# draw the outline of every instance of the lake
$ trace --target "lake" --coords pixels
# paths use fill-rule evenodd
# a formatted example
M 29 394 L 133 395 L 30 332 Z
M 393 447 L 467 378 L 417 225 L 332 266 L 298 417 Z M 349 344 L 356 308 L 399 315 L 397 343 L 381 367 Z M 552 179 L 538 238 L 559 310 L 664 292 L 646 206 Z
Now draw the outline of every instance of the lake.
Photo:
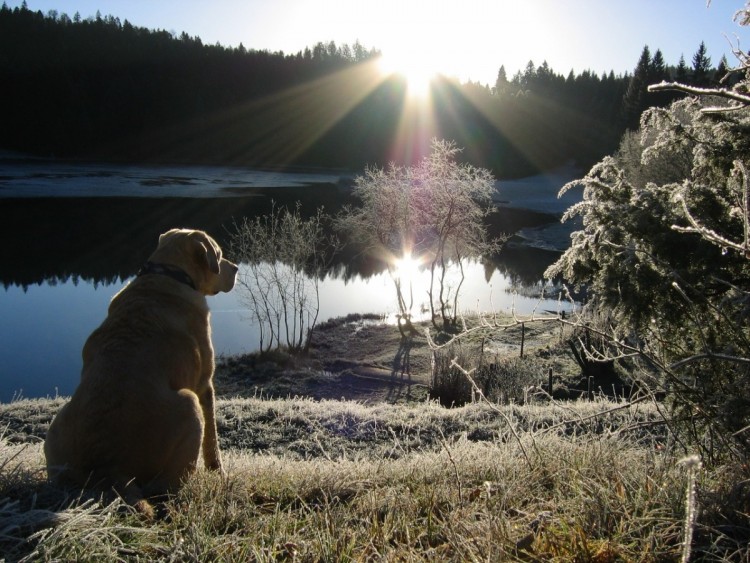
M 0 291 L 0 403 L 21 396 L 27 398 L 71 394 L 77 385 L 81 366 L 80 352 L 87 337 L 104 319 L 110 298 L 128 282 L 155 247 L 159 234 L 176 225 L 204 229 L 224 244 L 234 221 L 268 211 L 272 200 L 284 206 L 301 200 L 304 209 L 313 210 L 319 205 L 334 213 L 346 199 L 351 177 L 335 172 L 294 173 L 224 167 L 198 167 L 128 166 L 37 161 L 23 162 L 0 160 L 0 233 L 3 243 L 0 277 L 4 289 Z M 557 309 L 557 302 L 514 296 L 508 288 L 535 283 L 566 242 L 553 215 L 569 204 L 543 197 L 545 190 L 553 195 L 565 181 L 560 177 L 551 176 L 508 183 L 508 190 L 499 189 L 498 198 L 504 205 L 496 220 L 513 232 L 521 230 L 523 244 L 512 245 L 488 264 L 469 263 L 459 306 L 462 311 Z M 388 274 L 376 266 L 344 257 L 320 286 L 320 321 L 352 313 L 380 313 L 386 318 L 397 310 L 393 283 Z M 252 325 L 239 288 L 230 293 L 209 298 L 215 349 L 218 355 L 232 355 L 256 350 L 259 331 Z M 427 277 L 426 271 L 415 278 L 415 304 L 421 304 Z M 520 210 L 526 193 L 530 197 L 532 210 Z

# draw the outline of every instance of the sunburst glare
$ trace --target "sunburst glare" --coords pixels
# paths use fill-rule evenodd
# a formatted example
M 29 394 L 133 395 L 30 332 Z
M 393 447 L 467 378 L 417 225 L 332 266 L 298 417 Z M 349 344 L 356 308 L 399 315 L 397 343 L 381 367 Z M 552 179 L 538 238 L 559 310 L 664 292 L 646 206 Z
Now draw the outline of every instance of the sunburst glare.
M 407 84 L 407 92 L 409 96 L 416 98 L 425 98 L 430 94 L 431 84 L 437 73 L 436 67 L 422 57 L 418 56 L 418 53 L 410 52 L 404 52 L 397 54 L 384 54 L 378 59 L 380 71 L 386 76 L 395 74 L 404 78 Z
M 401 258 L 397 258 L 394 262 L 394 274 L 403 282 L 409 283 L 415 281 L 418 276 L 419 276 L 422 263 L 420 259 L 414 256 L 409 252 L 405 252 Z

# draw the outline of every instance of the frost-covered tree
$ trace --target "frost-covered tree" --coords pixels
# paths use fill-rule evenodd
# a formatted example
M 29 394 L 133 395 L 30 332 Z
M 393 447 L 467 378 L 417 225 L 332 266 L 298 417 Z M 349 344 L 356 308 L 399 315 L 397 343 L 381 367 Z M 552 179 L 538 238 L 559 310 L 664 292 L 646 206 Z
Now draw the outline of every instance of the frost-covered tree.
M 485 220 L 492 210 L 491 203 L 495 180 L 490 171 L 465 164 L 457 164 L 456 159 L 459 149 L 451 142 L 433 140 L 431 153 L 415 170 L 417 179 L 412 192 L 419 233 L 416 243 L 417 252 L 423 256 L 430 270 L 430 286 L 428 291 L 432 322 L 439 329 L 437 320 L 442 319 L 442 329 L 455 326 L 459 317 L 458 302 L 459 292 L 465 278 L 463 265 L 467 259 L 479 257 L 495 250 L 497 241 L 488 241 Z M 449 287 L 448 272 L 451 267 L 458 270 L 459 276 L 455 286 Z
M 648 359 L 641 374 L 656 374 L 656 384 L 670 392 L 676 407 L 701 441 L 705 454 L 731 451 L 740 444 L 743 457 L 750 454 L 750 196 L 750 98 L 745 94 L 750 83 L 748 59 L 738 51 L 742 65 L 740 80 L 733 89 L 707 89 L 675 83 L 661 83 L 652 90 L 678 90 L 691 95 L 665 108 L 652 108 L 642 115 L 639 133 L 625 136 L 618 153 L 596 164 L 585 177 L 566 186 L 583 185 L 583 201 L 567 211 L 565 218 L 581 215 L 584 228 L 572 235 L 572 245 L 548 271 L 548 277 L 561 275 L 571 283 L 586 287 L 591 299 L 589 307 L 607 314 L 611 324 L 604 329 L 616 353 Z
M 463 265 L 468 258 L 479 257 L 495 248 L 495 243 L 487 239 L 485 219 L 489 212 L 495 179 L 489 171 L 455 161 L 459 150 L 452 142 L 433 139 L 430 154 L 416 165 L 404 167 L 393 164 L 386 168 L 371 167 L 355 180 L 354 194 L 361 202 L 360 207 L 348 207 L 338 219 L 339 227 L 368 252 L 385 263 L 394 280 L 400 313 L 400 327 L 405 335 L 412 329 L 410 318 L 413 299 L 410 287 L 405 287 L 396 272 L 398 261 L 412 255 L 431 272 L 431 281 L 428 294 L 433 324 L 438 328 L 454 325 L 457 319 L 457 302 L 463 278 Z M 454 286 L 449 286 L 449 269 L 457 269 L 459 277 Z
M 572 283 L 586 283 L 601 304 L 614 310 L 635 329 L 644 330 L 656 322 L 684 319 L 686 308 L 673 303 L 675 295 L 669 289 L 679 279 L 694 287 L 702 287 L 712 295 L 724 293 L 717 277 L 733 282 L 747 273 L 747 264 L 695 234 L 688 236 L 683 230 L 691 225 L 682 202 L 708 225 L 732 238 L 742 235 L 741 199 L 733 165 L 740 148 L 744 158 L 748 158 L 747 147 L 736 146 L 748 124 L 737 115 L 730 121 L 716 121 L 703 114 L 704 103 L 694 97 L 674 103 L 669 109 L 651 109 L 643 116 L 641 133 L 624 138 L 619 152 L 596 165 L 585 177 L 566 186 L 581 185 L 585 188 L 583 201 L 566 212 L 566 219 L 576 215 L 583 216 L 584 230 L 574 233 L 571 247 L 549 271 L 549 275 L 563 274 Z

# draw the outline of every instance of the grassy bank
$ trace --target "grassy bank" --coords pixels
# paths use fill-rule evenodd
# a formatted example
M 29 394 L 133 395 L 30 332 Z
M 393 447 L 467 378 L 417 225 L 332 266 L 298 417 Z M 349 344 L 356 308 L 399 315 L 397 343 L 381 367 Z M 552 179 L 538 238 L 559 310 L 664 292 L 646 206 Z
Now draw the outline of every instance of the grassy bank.
M 237 398 L 220 400 L 217 411 L 228 478 L 199 471 L 178 495 L 163 504 L 164 517 L 153 525 L 142 521 L 115 497 L 55 488 L 45 482 L 41 444 L 47 425 L 63 400 L 30 400 L 0 405 L 0 422 L 5 430 L 0 447 L 0 550 L 8 560 L 29 560 L 312 561 L 363 560 L 671 561 L 680 559 L 688 470 L 677 463 L 685 453 L 673 442 L 655 406 L 644 402 L 632 406 L 604 401 L 502 407 L 499 411 L 479 404 L 448 410 L 431 403 L 411 406 L 297 399 L 272 400 Z M 693 547 L 706 560 L 748 557 L 743 544 L 743 495 L 735 488 L 741 468 L 724 467 L 698 471 L 699 516 Z

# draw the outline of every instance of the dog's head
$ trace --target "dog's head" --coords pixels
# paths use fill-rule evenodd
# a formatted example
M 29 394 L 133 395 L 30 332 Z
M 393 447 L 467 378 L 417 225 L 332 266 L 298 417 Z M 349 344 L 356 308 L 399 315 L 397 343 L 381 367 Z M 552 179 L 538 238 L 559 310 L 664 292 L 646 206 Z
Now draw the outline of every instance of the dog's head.
M 220 292 L 228 292 L 233 288 L 238 268 L 235 264 L 223 258 L 221 248 L 209 235 L 200 230 L 182 229 L 173 229 L 159 236 L 159 242 L 156 250 L 149 259 L 150 262 L 164 264 L 179 268 L 189 276 L 197 290 L 206 295 L 214 295 Z

